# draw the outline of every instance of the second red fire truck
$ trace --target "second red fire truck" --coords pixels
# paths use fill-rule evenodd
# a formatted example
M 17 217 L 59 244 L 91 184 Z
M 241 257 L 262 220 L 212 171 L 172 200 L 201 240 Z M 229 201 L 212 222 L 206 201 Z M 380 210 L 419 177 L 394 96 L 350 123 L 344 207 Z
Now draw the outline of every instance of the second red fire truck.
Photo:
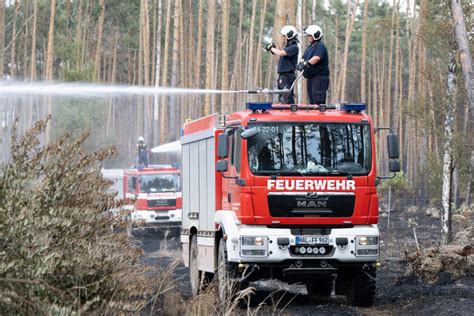
M 136 226 L 147 226 L 173 228 L 177 228 L 181 227 L 182 212 L 181 207 L 181 193 L 180 170 L 169 165 L 163 165 L 162 166 L 138 167 L 124 170 L 123 179 L 123 191 L 126 198 L 135 200 L 131 213 L 131 222 Z

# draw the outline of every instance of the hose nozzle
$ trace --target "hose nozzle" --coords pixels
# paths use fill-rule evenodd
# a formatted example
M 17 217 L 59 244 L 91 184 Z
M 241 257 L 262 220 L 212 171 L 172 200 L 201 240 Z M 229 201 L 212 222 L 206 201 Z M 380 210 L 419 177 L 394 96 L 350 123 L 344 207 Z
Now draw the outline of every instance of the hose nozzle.
M 273 94 L 290 94 L 291 90 L 289 89 L 271 90 L 264 88 L 266 89 L 247 90 L 240 90 L 239 92 L 243 93 L 254 94 L 264 94 L 268 95 Z

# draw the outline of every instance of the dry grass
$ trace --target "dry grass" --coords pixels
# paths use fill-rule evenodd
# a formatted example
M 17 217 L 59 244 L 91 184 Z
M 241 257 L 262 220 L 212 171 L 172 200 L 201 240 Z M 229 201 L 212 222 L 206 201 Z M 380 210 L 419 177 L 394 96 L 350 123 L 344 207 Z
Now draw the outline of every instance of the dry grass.
M 234 283 L 230 281 L 228 285 L 224 288 L 228 289 L 226 293 L 226 298 L 223 303 L 219 301 L 217 291 L 217 285 L 215 281 L 212 281 L 204 291 L 197 296 L 190 299 L 186 304 L 186 315 L 238 315 L 236 314 L 256 315 L 262 306 L 260 305 L 255 308 L 251 308 L 250 305 L 251 296 L 255 293 L 255 288 L 250 287 L 240 290 L 238 290 Z M 245 311 L 241 309 L 245 307 Z

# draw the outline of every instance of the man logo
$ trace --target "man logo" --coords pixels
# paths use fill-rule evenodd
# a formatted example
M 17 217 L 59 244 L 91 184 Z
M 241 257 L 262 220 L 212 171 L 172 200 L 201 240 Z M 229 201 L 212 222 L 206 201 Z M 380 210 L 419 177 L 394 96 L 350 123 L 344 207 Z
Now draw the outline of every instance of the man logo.
M 313 200 L 309 201 L 301 200 L 302 201 L 297 201 L 297 207 L 300 208 L 327 208 L 327 200 L 319 200 L 315 201 Z
M 307 198 L 316 198 L 318 194 L 317 192 L 308 192 L 306 195 Z

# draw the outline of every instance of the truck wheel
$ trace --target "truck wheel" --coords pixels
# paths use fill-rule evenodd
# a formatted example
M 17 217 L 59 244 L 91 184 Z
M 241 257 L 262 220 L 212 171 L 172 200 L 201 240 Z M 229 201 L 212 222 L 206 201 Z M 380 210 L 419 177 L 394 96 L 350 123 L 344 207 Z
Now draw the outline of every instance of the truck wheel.
M 347 299 L 347 303 L 354 306 L 367 307 L 373 306 L 376 292 L 376 268 L 365 269 L 359 268 L 357 269 L 353 269 L 340 272 L 337 277 L 336 284 L 336 293 L 339 294 L 345 295 Z
M 198 252 L 197 239 L 197 235 L 193 235 L 191 239 L 190 250 L 190 260 L 189 264 L 190 274 L 190 279 L 192 294 L 193 296 L 197 296 L 199 294 L 200 280 L 200 273 L 198 265 Z
M 320 301 L 328 301 L 330 298 L 333 286 L 333 281 L 332 277 L 329 277 L 325 278 L 321 278 L 313 279 L 309 282 L 306 283 L 306 288 L 309 295 L 313 300 Z
M 228 262 L 227 256 L 226 245 L 225 241 L 221 238 L 219 242 L 218 257 L 217 278 L 219 301 L 225 304 L 226 300 L 230 300 L 239 289 L 239 285 L 235 282 L 234 278 L 237 276 L 236 265 L 232 263 Z

